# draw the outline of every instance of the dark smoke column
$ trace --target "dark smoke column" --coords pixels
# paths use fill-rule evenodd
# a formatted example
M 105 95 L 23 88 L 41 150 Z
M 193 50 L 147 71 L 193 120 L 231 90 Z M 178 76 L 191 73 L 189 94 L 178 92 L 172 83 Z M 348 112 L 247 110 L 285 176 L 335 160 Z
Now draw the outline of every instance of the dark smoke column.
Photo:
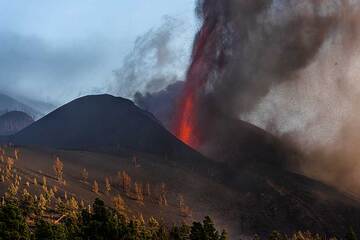
M 191 66 L 188 70 L 185 88 L 179 105 L 175 123 L 174 132 L 181 140 L 195 148 L 201 147 L 207 140 L 212 139 L 223 133 L 228 121 L 237 120 L 241 114 L 250 112 L 270 90 L 274 86 L 286 81 L 302 81 L 298 77 L 298 73 L 314 61 L 324 43 L 331 37 L 331 33 L 336 30 L 341 15 L 341 10 L 349 0 L 333 0 L 325 1 L 301 0 L 198 0 L 197 14 L 203 19 L 203 25 L 196 38 L 194 43 Z
M 197 12 L 199 16 L 203 20 L 203 24 L 195 39 L 192 56 L 192 61 L 188 70 L 186 82 L 176 116 L 174 131 L 176 136 L 184 142 L 193 147 L 197 148 L 201 146 L 204 138 L 204 130 L 209 127 L 214 123 L 212 119 L 216 117 L 217 111 L 221 111 L 216 106 L 209 91 L 213 83 L 211 81 L 219 77 L 222 73 L 226 59 L 230 56 L 225 56 L 230 54 L 231 33 L 228 24 L 232 18 L 230 8 L 234 5 L 232 0 L 198 0 Z M 248 1 L 235 1 L 242 5 L 244 11 L 261 11 L 263 7 L 268 5 L 271 1 L 256 0 Z
M 199 147 L 201 133 L 197 122 L 200 109 L 199 102 L 200 96 L 209 76 L 209 73 L 213 64 L 209 61 L 213 54 L 212 49 L 216 47 L 214 43 L 210 40 L 216 35 L 216 30 L 218 21 L 215 17 L 209 16 L 205 18 L 201 31 L 197 35 L 194 46 L 192 57 L 192 62 L 187 74 L 187 80 L 183 91 L 179 108 L 176 118 L 175 127 L 175 133 L 178 138 L 189 145 L 195 148 Z

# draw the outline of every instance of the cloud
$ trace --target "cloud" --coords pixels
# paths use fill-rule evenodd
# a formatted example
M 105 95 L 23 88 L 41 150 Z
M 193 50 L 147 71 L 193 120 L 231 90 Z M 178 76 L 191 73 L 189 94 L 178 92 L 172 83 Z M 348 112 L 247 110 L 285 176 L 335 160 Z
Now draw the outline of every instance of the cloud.
M 61 99 L 73 92 L 69 89 L 75 79 L 79 80 L 85 86 L 87 81 L 86 76 L 90 75 L 93 69 L 99 65 L 102 58 L 102 55 L 99 50 L 89 45 L 71 45 L 64 47 L 57 47 L 49 44 L 40 38 L 35 36 L 26 36 L 11 32 L 0 32 L 0 87 L 1 91 L 33 98 L 39 98 L 39 95 L 44 98 L 48 98 L 56 101 L 56 97 Z

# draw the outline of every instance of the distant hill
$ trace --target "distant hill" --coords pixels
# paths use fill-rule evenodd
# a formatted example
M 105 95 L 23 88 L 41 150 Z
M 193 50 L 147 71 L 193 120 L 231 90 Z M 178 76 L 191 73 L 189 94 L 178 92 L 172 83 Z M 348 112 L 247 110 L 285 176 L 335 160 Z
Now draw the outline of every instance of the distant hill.
M 29 115 L 23 112 L 17 111 L 12 111 L 0 116 L 0 135 L 11 135 L 16 133 L 32 124 L 34 121 Z
M 41 113 L 42 115 L 41 117 L 49 113 L 57 108 L 55 105 L 50 103 L 38 100 L 35 100 L 30 98 L 17 96 L 16 99 L 17 99 L 21 102 L 26 103 L 26 105 L 37 111 Z
M 20 111 L 24 112 L 33 118 L 36 119 L 42 116 L 42 114 L 38 111 L 27 105 L 7 95 L 0 93 L 0 115 L 12 111 Z

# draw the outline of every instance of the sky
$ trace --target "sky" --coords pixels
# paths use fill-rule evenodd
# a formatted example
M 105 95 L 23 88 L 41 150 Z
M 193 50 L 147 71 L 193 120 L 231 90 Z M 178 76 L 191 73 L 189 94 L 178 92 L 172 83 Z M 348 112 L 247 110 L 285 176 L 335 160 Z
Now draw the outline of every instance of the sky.
M 155 38 L 162 31 L 171 31 L 180 25 L 182 30 L 177 32 L 178 36 L 172 33 L 170 41 L 176 44 L 165 44 L 167 48 L 177 47 L 166 51 L 183 51 L 185 56 L 179 64 L 173 64 L 181 73 L 186 67 L 186 58 L 190 53 L 192 40 L 198 24 L 194 15 L 194 0 L 64 0 L 60 1 L 50 0 L 0 0 L 0 91 L 16 97 L 26 98 L 43 101 L 59 105 L 85 94 L 108 92 L 112 93 L 123 92 L 112 89 L 112 87 L 122 88 L 127 85 L 114 84 L 114 81 L 119 81 L 119 74 L 114 78 L 114 72 L 123 71 L 125 62 L 136 49 L 139 44 L 139 40 L 152 38 L 151 33 Z M 173 25 L 169 24 L 170 18 Z M 133 60 L 133 65 L 138 63 Z M 175 57 L 172 61 L 177 61 Z

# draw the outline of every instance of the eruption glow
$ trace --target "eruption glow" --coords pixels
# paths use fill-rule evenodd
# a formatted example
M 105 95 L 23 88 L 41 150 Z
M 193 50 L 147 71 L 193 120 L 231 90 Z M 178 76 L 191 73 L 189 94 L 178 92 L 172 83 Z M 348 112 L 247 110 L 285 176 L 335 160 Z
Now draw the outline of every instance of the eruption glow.
M 187 78 L 180 104 L 178 113 L 175 124 L 175 133 L 177 137 L 185 143 L 195 148 L 199 147 L 201 136 L 197 124 L 198 116 L 200 109 L 198 108 L 199 104 L 199 96 L 205 84 L 208 79 L 208 75 L 210 71 L 210 65 L 205 57 L 209 39 L 216 26 L 215 22 L 209 23 L 206 20 L 201 30 L 196 37 L 192 57 L 192 62 L 187 74 Z
M 194 147 L 196 147 L 193 136 L 192 134 L 194 130 L 192 114 L 194 114 L 194 96 L 189 96 L 185 98 L 185 101 L 183 109 L 181 115 L 180 125 L 177 134 L 178 138 L 189 145 L 191 145 Z

